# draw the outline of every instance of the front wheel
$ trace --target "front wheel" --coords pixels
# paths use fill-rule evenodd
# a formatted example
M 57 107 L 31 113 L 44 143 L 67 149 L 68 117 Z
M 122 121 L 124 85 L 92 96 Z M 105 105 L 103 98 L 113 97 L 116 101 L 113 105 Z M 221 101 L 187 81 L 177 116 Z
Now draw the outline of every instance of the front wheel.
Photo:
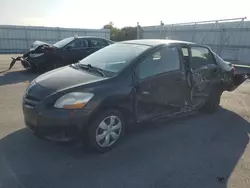
M 217 111 L 219 107 L 220 101 L 221 96 L 222 92 L 217 90 L 215 90 L 211 92 L 208 98 L 208 99 L 205 103 L 201 109 L 201 111 L 209 113 L 212 113 Z
M 115 147 L 121 139 L 124 134 L 124 129 L 125 127 L 122 115 L 119 111 L 115 110 L 108 110 L 104 112 L 102 112 L 94 118 L 88 129 L 88 136 L 87 134 L 88 139 L 88 143 L 91 148 L 98 152 L 103 153 L 108 151 Z

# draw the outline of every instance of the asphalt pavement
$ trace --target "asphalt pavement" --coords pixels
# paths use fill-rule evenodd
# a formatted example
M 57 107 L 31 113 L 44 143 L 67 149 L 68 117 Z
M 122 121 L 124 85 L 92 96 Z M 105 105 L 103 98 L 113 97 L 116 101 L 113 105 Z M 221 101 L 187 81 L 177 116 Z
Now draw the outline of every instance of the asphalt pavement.
M 189 117 L 162 122 L 141 125 L 131 130 L 121 144 L 112 151 L 102 155 L 89 152 L 84 146 L 78 144 L 62 145 L 53 143 L 36 138 L 30 131 L 25 129 L 21 107 L 22 96 L 25 88 L 30 81 L 35 78 L 37 74 L 26 72 L 18 63 L 11 71 L 0 73 L 0 183 L 0 188 L 218 188 L 230 187 L 245 188 L 250 188 L 250 147 L 249 143 L 250 127 L 250 81 L 246 82 L 233 92 L 225 92 L 222 97 L 221 106 L 217 113 L 211 114 L 199 114 Z M 10 60 L 10 55 L 1 55 L 0 60 L 0 72 L 8 68 Z

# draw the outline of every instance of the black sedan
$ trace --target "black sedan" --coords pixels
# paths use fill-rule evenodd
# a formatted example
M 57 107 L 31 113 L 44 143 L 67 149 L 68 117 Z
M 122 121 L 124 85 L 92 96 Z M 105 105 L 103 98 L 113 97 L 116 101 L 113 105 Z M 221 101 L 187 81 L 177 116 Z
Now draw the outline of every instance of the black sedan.
M 12 61 L 10 65 L 9 69 L 11 69 L 17 61 L 21 61 L 22 64 L 25 69 L 29 69 L 40 72 L 45 72 L 49 70 L 74 63 L 75 63 L 93 53 L 100 49 L 113 43 L 114 42 L 107 39 L 96 37 L 88 37 L 72 37 L 66 38 L 52 45 L 44 42 L 39 41 L 35 41 L 32 45 L 30 51 L 16 58 L 12 58 Z
M 245 81 L 247 76 L 243 74 L 236 74 L 232 64 L 223 60 L 208 47 L 187 42 L 168 40 L 133 40 L 131 41 L 119 42 L 104 48 L 82 60 L 78 63 L 53 70 L 38 77 L 28 86 L 23 99 L 23 112 L 26 125 L 36 134 L 40 137 L 57 141 L 68 141 L 74 138 L 86 139 L 88 144 L 97 151 L 105 152 L 117 145 L 124 134 L 125 127 L 129 124 L 135 125 L 144 121 L 163 119 L 184 114 L 188 114 L 194 111 L 215 112 L 219 105 L 222 91 L 232 91 Z

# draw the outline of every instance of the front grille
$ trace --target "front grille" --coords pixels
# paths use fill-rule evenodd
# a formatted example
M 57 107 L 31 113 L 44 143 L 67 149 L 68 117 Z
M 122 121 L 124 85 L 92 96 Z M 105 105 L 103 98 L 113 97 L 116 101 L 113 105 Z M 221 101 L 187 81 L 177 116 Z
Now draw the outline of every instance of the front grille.
M 28 95 L 26 95 L 26 99 L 29 100 L 36 102 L 40 102 L 40 100 L 35 97 Z
M 32 96 L 26 95 L 24 99 L 24 106 L 28 108 L 33 108 L 41 101 Z

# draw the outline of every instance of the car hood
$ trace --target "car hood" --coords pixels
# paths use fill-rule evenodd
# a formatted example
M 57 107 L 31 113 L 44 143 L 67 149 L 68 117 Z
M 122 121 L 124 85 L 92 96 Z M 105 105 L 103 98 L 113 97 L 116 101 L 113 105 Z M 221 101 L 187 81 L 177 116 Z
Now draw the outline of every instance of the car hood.
M 92 83 L 103 80 L 107 79 L 107 78 L 96 75 L 91 74 L 82 70 L 77 69 L 70 65 L 71 66 L 66 66 L 61 68 L 50 71 L 36 78 L 35 81 L 38 84 L 46 88 L 58 91 L 58 90 L 62 90 L 86 84 Z
M 53 46 L 51 44 L 41 41 L 35 41 L 31 46 L 30 51 L 36 50 L 35 49 L 39 46 L 45 45 L 49 46 Z

